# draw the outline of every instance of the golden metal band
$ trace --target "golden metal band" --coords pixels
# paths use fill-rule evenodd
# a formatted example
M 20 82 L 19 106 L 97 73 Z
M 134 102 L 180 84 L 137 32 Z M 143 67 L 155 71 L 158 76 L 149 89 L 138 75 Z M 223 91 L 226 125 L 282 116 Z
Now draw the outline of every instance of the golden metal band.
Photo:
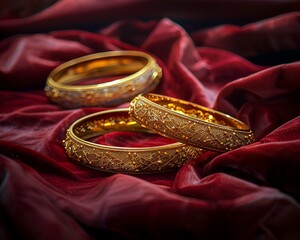
M 202 154 L 203 150 L 192 146 L 187 146 L 182 143 L 175 143 L 166 145 L 140 148 L 128 147 L 117 147 L 98 144 L 88 141 L 88 139 L 113 131 L 136 131 L 149 132 L 149 130 L 142 127 L 132 120 L 128 113 L 128 109 L 117 109 L 104 111 L 88 115 L 76 121 L 71 125 L 66 134 L 66 138 L 64 141 L 65 149 L 69 157 L 86 166 L 108 172 L 116 172 L 133 174 L 144 173 L 150 173 L 168 171 L 177 169 L 189 160 L 193 159 Z
M 109 52 L 105 52 L 88 55 L 78 58 L 72 60 L 62 64 L 56 68 L 49 74 L 45 88 L 46 95 L 55 103 L 66 108 L 72 108 L 92 106 L 113 106 L 124 102 L 129 101 L 140 93 L 144 92 L 148 92 L 152 90 L 157 86 L 162 75 L 161 69 L 156 62 L 154 58 L 144 52 L 134 51 L 113 51 Z M 77 85 L 84 80 L 89 80 L 101 77 L 114 76 L 120 76 L 126 75 L 126 76 L 109 82 L 87 85 Z
M 231 150 L 253 142 L 255 140 L 252 132 L 246 124 L 226 114 L 195 104 L 183 100 L 155 94 L 145 94 L 141 94 L 131 101 L 129 113 L 134 120 L 143 126 L 162 135 L 183 143 L 201 148 L 203 149 L 223 152 Z

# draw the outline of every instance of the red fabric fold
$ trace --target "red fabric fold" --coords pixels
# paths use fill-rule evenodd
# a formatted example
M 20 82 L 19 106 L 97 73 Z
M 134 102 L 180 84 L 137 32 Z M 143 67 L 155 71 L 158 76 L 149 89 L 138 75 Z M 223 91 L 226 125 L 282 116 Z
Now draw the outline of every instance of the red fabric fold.
M 296 12 L 294 13 L 289 13 L 269 19 L 263 20 L 259 22 L 253 23 L 240 27 L 233 25 L 225 25 L 219 26 L 205 30 L 197 31 L 193 33 L 193 39 L 197 45 L 203 45 L 216 48 L 224 49 L 243 56 L 251 56 L 269 52 L 273 52 L 285 50 L 294 50 L 299 49 L 300 32 L 298 31 L 300 27 L 299 22 L 300 13 Z
M 299 155 L 300 134 L 299 127 L 300 118 L 298 117 L 294 119 L 275 130 L 258 142 L 240 149 L 223 154 L 215 158 L 204 167 L 203 172 L 204 175 L 209 175 L 214 172 L 227 172 L 233 174 L 237 174 L 242 177 L 245 172 L 245 178 L 249 177 L 256 178 L 267 185 L 278 188 L 286 192 L 299 199 L 299 187 L 300 179 L 298 175 L 299 163 L 295 157 Z
M 151 22 L 119 21 L 96 32 L 77 30 L 55 31 L 41 34 L 15 35 L 0 42 L 0 134 L 0 238 L 7 239 L 190 239 L 300 239 L 298 223 L 300 218 L 299 193 L 299 160 L 300 138 L 299 77 L 300 66 L 298 61 L 287 62 L 274 66 L 254 64 L 242 56 L 254 54 L 259 55 L 261 43 L 267 46 L 264 50 L 275 53 L 279 50 L 298 50 L 298 12 L 250 24 L 229 32 L 226 27 L 213 28 L 191 35 L 181 26 L 166 18 Z M 163 70 L 163 78 L 154 92 L 183 99 L 214 108 L 246 122 L 255 133 L 256 143 L 224 153 L 207 152 L 186 164 L 176 172 L 132 176 L 121 174 L 106 173 L 81 166 L 68 158 L 62 144 L 67 129 L 77 118 L 105 109 L 101 108 L 64 109 L 49 102 L 43 91 L 47 76 L 51 70 L 63 62 L 86 54 L 119 49 L 133 49 L 147 52 L 154 56 Z M 117 132 L 94 139 L 98 143 L 123 146 L 152 146 L 172 142 L 162 137 L 144 134 L 122 133 Z M 224 31 L 231 34 L 212 34 Z M 129 106 L 127 102 L 117 107 Z M 279 39 L 281 33 L 284 37 Z
M 42 32 L 57 29 L 62 29 L 87 26 L 87 27 L 96 26 L 100 23 L 119 20 L 126 18 L 161 18 L 166 16 L 184 21 L 188 20 L 199 21 L 244 21 L 252 21 L 285 13 L 300 10 L 297 0 L 280 0 L 272 1 L 266 0 L 256 1 L 246 0 L 242 1 L 236 0 L 230 1 L 184 0 L 186 1 L 178 0 L 116 0 L 112 1 L 98 0 L 67 0 L 47 0 L 39 1 L 33 0 L 13 2 L 8 0 L 4 0 L 0 6 L 0 32 L 7 34 L 13 34 L 36 31 Z

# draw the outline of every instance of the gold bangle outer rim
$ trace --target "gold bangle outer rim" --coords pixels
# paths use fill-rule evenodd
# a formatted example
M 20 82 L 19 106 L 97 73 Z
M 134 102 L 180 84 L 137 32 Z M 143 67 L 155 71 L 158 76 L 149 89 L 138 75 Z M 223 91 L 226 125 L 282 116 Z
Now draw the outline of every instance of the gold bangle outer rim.
M 196 104 L 183 100 L 161 95 L 149 93 L 140 94 L 130 102 L 129 112 L 130 116 L 139 124 L 161 135 L 183 143 L 204 149 L 220 152 L 225 152 L 254 142 L 254 137 L 252 132 L 248 126 L 240 120 L 218 111 Z M 231 121 L 242 126 L 244 129 L 240 129 L 229 126 L 225 126 L 220 124 L 212 123 L 186 115 L 178 113 L 159 104 L 148 99 L 146 95 L 162 98 L 166 101 L 177 102 L 195 107 L 197 109 L 201 109 L 214 115 L 219 115 L 226 118 Z M 141 108 L 143 108 L 143 113 L 141 113 Z
M 126 50 L 116 50 L 118 51 L 113 51 L 90 54 L 65 62 L 58 66 L 49 74 L 46 82 L 45 91 L 46 94 L 51 101 L 65 108 L 71 108 L 93 106 L 102 106 L 104 107 L 115 106 L 121 103 L 132 100 L 134 97 L 143 92 L 148 92 L 152 90 L 157 86 L 162 75 L 162 70 L 156 62 L 154 58 L 145 52 Z M 54 80 L 54 76 L 61 71 L 74 65 L 88 61 L 111 57 L 120 57 L 118 56 L 141 57 L 147 60 L 147 62 L 143 68 L 125 77 L 108 82 L 97 84 L 75 86 L 66 84 L 62 84 Z
M 77 120 L 71 125 L 67 131 L 65 140 L 63 141 L 67 155 L 72 159 L 79 163 L 88 167 L 107 172 L 116 173 L 139 174 L 145 174 L 170 171 L 177 169 L 190 160 L 195 158 L 203 153 L 204 151 L 196 147 L 186 145 L 178 142 L 166 145 L 140 148 L 132 147 L 126 147 L 108 146 L 89 142 L 78 137 L 74 132 L 74 127 L 79 126 L 85 122 L 88 122 L 88 119 L 100 116 L 109 113 L 128 112 L 128 108 L 120 108 L 122 109 L 108 110 L 91 114 L 90 114 Z M 117 159 L 121 157 L 123 160 Z

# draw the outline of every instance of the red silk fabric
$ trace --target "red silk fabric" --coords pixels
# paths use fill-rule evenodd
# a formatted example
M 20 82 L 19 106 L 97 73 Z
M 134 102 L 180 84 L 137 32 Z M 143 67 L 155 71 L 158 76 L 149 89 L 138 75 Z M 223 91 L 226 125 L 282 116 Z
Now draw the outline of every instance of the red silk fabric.
M 7 239 L 273 239 L 300 239 L 300 173 L 300 62 L 294 61 L 273 65 L 252 63 L 244 58 L 282 51 L 296 51 L 300 49 L 299 13 L 291 13 L 242 26 L 224 25 L 188 33 L 184 28 L 168 19 L 144 22 L 134 21 L 119 21 L 97 31 L 68 30 L 24 35 L 13 35 L 0 42 L 0 146 L 0 239 Z M 121 174 L 110 174 L 82 167 L 68 158 L 62 144 L 66 130 L 73 121 L 87 114 L 103 110 L 104 108 L 63 109 L 49 102 L 43 91 L 47 76 L 52 69 L 65 61 L 87 54 L 118 49 L 134 49 L 148 52 L 156 58 L 163 70 L 162 82 L 154 92 L 187 100 L 222 111 L 242 120 L 253 129 L 256 139 L 256 143 L 222 154 L 209 152 L 189 162 L 176 172 L 132 176 Z M 146 137 L 142 134 L 112 133 L 96 139 L 100 143 L 123 146 L 152 146 L 170 142 L 160 136 Z M 9 24 L 2 21 L 2 31 Z M 116 107 L 126 107 L 127 103 Z

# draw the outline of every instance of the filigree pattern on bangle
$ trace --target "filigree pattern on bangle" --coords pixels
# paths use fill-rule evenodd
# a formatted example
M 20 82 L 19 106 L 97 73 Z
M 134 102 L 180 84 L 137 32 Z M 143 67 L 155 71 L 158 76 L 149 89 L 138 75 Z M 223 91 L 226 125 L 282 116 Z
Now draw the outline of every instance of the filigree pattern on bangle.
M 214 110 L 182 100 L 161 95 L 154 94 L 148 93 L 150 94 L 141 94 L 131 101 L 129 113 L 135 121 L 157 133 L 183 143 L 208 150 L 223 152 L 231 150 L 251 143 L 255 140 L 252 132 L 246 124 L 230 116 Z
M 114 106 L 130 100 L 140 93 L 152 91 L 158 84 L 162 75 L 162 71 L 153 57 L 143 52 L 135 51 L 112 51 L 87 55 L 67 62 L 62 64 L 56 68 L 49 74 L 45 88 L 45 92 L 51 101 L 65 108 L 72 108 L 92 106 Z M 87 85 L 73 85 L 79 82 L 86 80 L 110 76 L 118 76 L 122 74 L 122 77 L 109 82 Z
M 128 109 L 118 109 L 105 111 L 89 115 L 78 120 L 71 125 L 66 134 L 66 138 L 64 141 L 65 150 L 69 157 L 86 166 L 108 172 L 116 172 L 132 174 L 151 173 L 169 171 L 177 169 L 190 160 L 195 158 L 204 152 L 202 149 L 180 143 L 176 143 L 159 146 L 138 148 L 128 147 L 120 147 L 108 146 L 94 143 L 87 140 L 93 137 L 98 136 L 111 131 L 137 131 L 148 132 L 150 131 L 142 127 L 132 120 L 128 113 Z

